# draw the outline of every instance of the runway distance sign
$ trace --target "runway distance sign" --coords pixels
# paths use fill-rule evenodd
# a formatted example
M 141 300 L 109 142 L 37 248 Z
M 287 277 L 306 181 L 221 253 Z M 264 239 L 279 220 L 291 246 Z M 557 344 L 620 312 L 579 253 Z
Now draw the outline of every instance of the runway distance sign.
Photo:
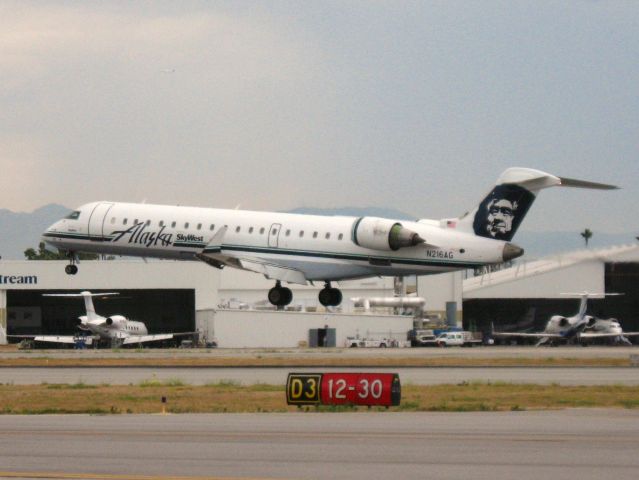
M 310 374 L 296 373 L 290 373 L 287 382 L 287 404 L 292 405 L 352 405 L 375 406 L 396 406 L 400 404 L 401 398 L 401 386 L 398 374 L 388 373 L 314 373 Z

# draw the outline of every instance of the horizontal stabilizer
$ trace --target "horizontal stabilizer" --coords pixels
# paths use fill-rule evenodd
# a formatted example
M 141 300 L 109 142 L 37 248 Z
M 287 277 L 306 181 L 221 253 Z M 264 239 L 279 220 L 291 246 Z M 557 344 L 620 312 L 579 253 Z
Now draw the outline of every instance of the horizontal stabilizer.
M 559 177 L 561 182 L 561 186 L 568 187 L 583 188 L 605 190 L 612 190 L 619 189 L 619 187 L 614 185 L 593 182 L 574 179 L 563 177 Z

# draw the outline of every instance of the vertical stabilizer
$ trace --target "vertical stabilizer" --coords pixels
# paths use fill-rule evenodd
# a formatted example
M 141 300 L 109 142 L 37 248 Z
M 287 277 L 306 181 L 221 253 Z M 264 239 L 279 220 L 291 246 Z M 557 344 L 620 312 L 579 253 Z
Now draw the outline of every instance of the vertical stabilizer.
M 514 167 L 508 169 L 502 173 L 495 186 L 473 211 L 464 215 L 455 221 L 446 221 L 450 225 L 454 225 L 458 230 L 471 232 L 478 236 L 500 240 L 508 241 L 512 239 L 540 190 L 555 186 L 561 186 L 596 189 L 616 189 L 617 186 L 559 177 L 537 170 L 526 168 Z
M 89 322 L 96 319 L 97 316 L 92 299 L 94 295 L 88 291 L 82 291 L 81 294 L 84 300 L 87 317 L 87 321 Z

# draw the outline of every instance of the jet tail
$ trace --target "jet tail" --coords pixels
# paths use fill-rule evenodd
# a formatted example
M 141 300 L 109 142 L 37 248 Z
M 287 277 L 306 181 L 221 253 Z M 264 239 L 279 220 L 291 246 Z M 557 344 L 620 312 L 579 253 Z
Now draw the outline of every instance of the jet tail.
M 84 298 L 85 308 L 87 313 L 86 318 L 87 322 L 101 318 L 101 317 L 97 315 L 93 304 L 92 298 L 97 297 L 118 295 L 120 294 L 116 292 L 98 293 L 92 293 L 89 291 L 83 291 L 77 294 L 43 294 L 43 296 L 56 297 L 80 297 Z
M 457 230 L 471 232 L 479 236 L 507 241 L 512 239 L 539 192 L 543 189 L 556 186 L 609 190 L 619 188 L 611 185 L 555 176 L 542 171 L 526 168 L 514 167 L 508 169 L 501 174 L 495 186 L 473 211 L 465 214 L 458 219 L 447 219 L 442 222 L 448 225 L 454 225 Z

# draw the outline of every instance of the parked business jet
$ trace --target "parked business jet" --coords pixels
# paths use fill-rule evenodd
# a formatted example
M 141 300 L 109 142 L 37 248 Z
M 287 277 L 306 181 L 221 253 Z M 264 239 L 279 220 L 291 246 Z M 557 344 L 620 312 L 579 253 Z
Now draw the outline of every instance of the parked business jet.
M 639 332 L 628 332 L 624 333 L 617 319 L 599 319 L 586 314 L 587 308 L 587 301 L 589 296 L 618 295 L 613 293 L 601 294 L 590 294 L 585 292 L 577 294 L 561 294 L 580 297 L 580 305 L 576 315 L 569 317 L 558 315 L 553 315 L 548 322 L 542 332 L 535 333 L 517 332 L 491 332 L 494 338 L 516 339 L 521 338 L 538 339 L 537 345 L 563 343 L 572 341 L 581 343 L 585 343 L 589 340 L 600 339 L 609 339 L 615 343 L 631 344 L 626 336 L 638 336 Z
M 509 168 L 501 175 L 496 185 L 474 210 L 459 217 L 436 220 L 403 221 L 372 217 L 326 216 L 109 202 L 104 201 L 85 204 L 48 228 L 42 236 L 48 244 L 69 253 L 70 263 L 66 268 L 67 274 L 76 274 L 78 270 L 75 260 L 77 251 L 130 256 L 199 260 L 219 268 L 228 266 L 260 273 L 276 282 L 268 294 L 269 301 L 276 306 L 288 305 L 292 299 L 291 290 L 282 286 L 282 282 L 301 284 L 318 281 L 326 283 L 319 295 L 319 302 L 326 307 L 341 304 L 342 296 L 340 290 L 331 286 L 332 281 L 369 277 L 432 274 L 505 262 L 523 255 L 523 249 L 510 242 L 539 191 L 547 187 L 560 186 L 615 190 L 615 186 L 558 177 L 541 171 L 525 168 Z
M 130 320 L 121 315 L 113 315 L 106 317 L 97 314 L 94 307 L 92 298 L 117 295 L 119 293 L 99 293 L 95 294 L 87 291 L 76 294 L 43 294 L 43 296 L 56 297 L 83 298 L 86 310 L 86 315 L 78 317 L 77 328 L 91 334 L 82 338 L 86 345 L 92 345 L 95 339 L 109 344 L 113 347 L 118 347 L 124 345 L 136 345 L 148 342 L 172 339 L 177 335 L 185 335 L 172 333 L 149 334 L 146 325 L 142 322 Z M 36 342 L 70 344 L 76 344 L 80 336 L 60 335 L 9 335 L 10 338 L 27 338 Z

